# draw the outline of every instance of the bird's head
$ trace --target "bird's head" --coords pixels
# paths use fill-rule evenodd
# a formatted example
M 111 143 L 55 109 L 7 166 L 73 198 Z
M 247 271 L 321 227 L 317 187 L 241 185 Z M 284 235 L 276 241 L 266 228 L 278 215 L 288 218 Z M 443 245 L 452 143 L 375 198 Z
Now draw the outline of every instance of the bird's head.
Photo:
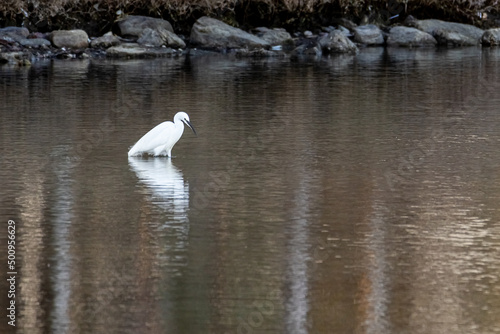
M 180 120 L 190 128 L 191 128 L 195 135 L 197 135 L 196 131 L 195 130 L 190 121 L 190 119 L 187 113 L 180 111 L 182 112 L 178 112 L 174 117 L 174 121 L 176 120 Z

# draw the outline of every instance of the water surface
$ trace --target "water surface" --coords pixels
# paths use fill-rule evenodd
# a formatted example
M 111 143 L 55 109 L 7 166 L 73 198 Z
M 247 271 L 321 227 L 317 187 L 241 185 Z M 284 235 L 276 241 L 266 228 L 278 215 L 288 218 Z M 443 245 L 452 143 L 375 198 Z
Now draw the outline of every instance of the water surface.
M 500 51 L 493 49 L 412 50 L 368 48 L 355 55 L 314 60 L 238 59 L 217 56 L 139 61 L 96 60 L 39 62 L 28 68 L 0 67 L 0 193 L 1 245 L 7 242 L 7 220 L 17 222 L 17 333 L 480 333 L 500 333 L 500 291 L 500 112 Z M 171 118 L 179 109 L 188 112 L 199 137 L 187 129 L 173 150 L 174 158 L 127 158 L 128 148 L 153 126 Z M 8 308 L 7 285 L 2 285 L 0 308 Z M 3 316 L 0 332 L 14 332 Z M 0 260 L 6 268 L 7 252 L 2 251 Z

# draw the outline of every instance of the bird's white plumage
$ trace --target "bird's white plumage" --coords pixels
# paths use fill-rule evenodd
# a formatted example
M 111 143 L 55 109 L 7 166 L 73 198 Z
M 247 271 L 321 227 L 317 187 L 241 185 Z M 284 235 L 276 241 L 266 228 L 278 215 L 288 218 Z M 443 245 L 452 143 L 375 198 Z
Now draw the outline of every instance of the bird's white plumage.
M 189 116 L 184 112 L 178 112 L 174 117 L 174 122 L 168 121 L 162 123 L 158 125 L 145 134 L 128 152 L 128 156 L 136 156 L 144 154 L 148 154 L 156 156 L 167 156 L 171 157 L 171 152 L 172 148 L 182 135 L 184 130 L 184 123 L 188 125 L 196 135 L 196 132 L 190 123 Z

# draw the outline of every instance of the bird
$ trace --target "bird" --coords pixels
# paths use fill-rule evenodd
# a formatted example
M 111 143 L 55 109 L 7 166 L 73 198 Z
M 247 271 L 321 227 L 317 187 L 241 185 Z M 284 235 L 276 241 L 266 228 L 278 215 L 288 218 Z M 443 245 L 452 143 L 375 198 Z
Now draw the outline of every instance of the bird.
M 197 134 L 193 126 L 190 122 L 190 119 L 187 113 L 181 111 L 176 113 L 173 119 L 173 122 L 167 121 L 161 123 L 149 131 L 132 146 L 128 153 L 128 157 L 139 156 L 145 154 L 157 156 L 166 156 L 171 157 L 171 151 L 173 147 L 183 134 L 184 128 L 184 124 L 191 128 L 195 135 Z

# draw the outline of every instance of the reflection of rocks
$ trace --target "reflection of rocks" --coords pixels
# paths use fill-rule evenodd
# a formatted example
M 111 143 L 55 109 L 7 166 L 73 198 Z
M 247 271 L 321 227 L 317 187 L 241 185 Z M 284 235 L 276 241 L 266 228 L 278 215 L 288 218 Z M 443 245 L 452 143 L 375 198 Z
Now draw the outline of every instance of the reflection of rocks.
M 356 53 L 358 50 L 357 46 L 340 30 L 335 30 L 320 38 L 318 42 L 322 49 L 326 53 Z
M 270 47 L 270 43 L 263 39 L 237 28 L 231 26 L 221 21 L 211 18 L 205 16 L 198 19 L 191 29 L 190 42 L 193 46 L 209 49 L 237 49 L 244 48 L 251 49 L 268 48 Z
M 408 26 L 414 27 L 435 37 L 439 44 L 444 45 L 477 45 L 484 32 L 483 30 L 474 26 L 466 24 L 431 19 L 425 20 L 417 20 L 411 17 L 406 22 Z
M 387 41 L 387 45 L 390 46 L 413 47 L 418 46 L 433 46 L 437 44 L 436 39 L 431 35 L 425 32 L 419 30 L 415 28 L 398 26 L 391 29 Z
M 365 25 L 353 28 L 354 34 L 354 40 L 358 43 L 366 45 L 384 45 L 384 38 L 380 29 L 376 25 L 368 24 L 370 25 Z
M 88 42 L 89 38 L 86 32 L 82 30 L 77 29 L 75 30 L 61 30 L 53 31 L 49 37 L 53 45 L 59 48 L 64 48 L 77 49 L 88 48 Z

